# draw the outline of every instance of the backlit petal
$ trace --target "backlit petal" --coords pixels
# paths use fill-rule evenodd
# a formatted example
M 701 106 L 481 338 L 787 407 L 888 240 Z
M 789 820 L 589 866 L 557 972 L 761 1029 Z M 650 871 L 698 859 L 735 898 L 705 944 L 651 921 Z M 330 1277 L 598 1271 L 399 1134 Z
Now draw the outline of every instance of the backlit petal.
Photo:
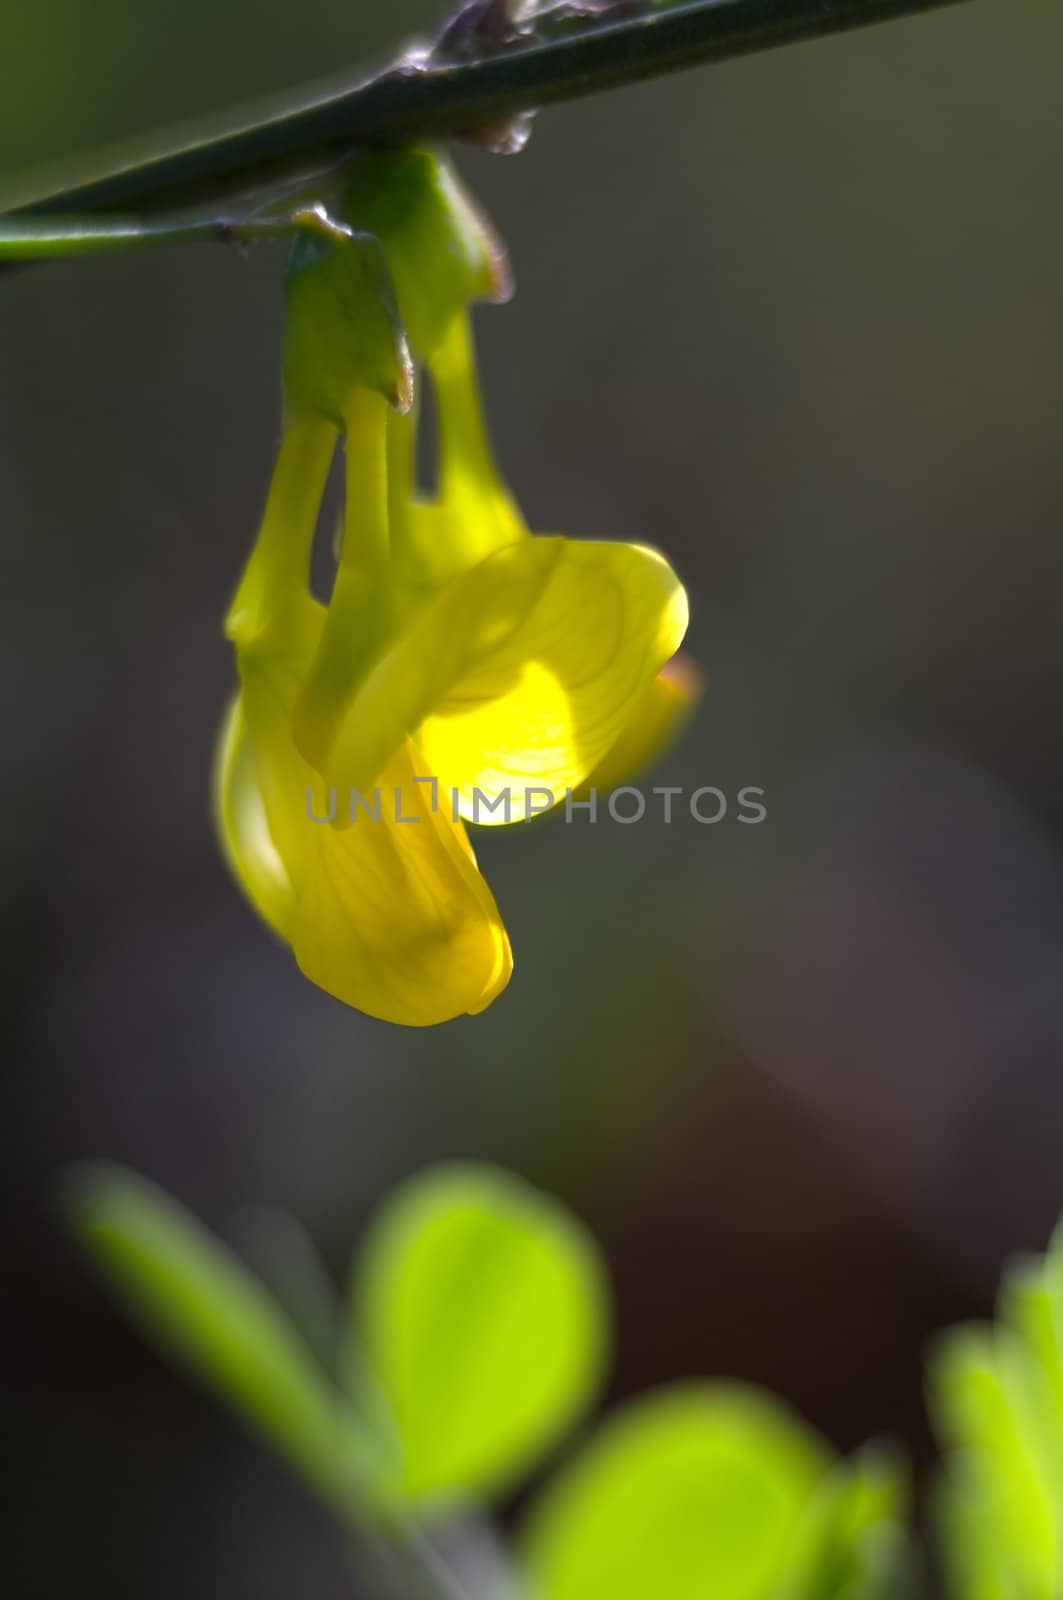
M 214 779 L 215 814 L 224 852 L 231 870 L 259 914 L 279 936 L 286 939 L 295 902 L 290 879 L 270 833 L 241 698 L 235 697 L 223 722 L 216 755 Z
M 362 787 L 389 759 L 408 734 L 414 735 L 428 768 L 458 792 L 460 814 L 486 821 L 516 821 L 543 805 L 544 792 L 556 802 L 585 779 L 617 741 L 639 697 L 680 643 L 687 624 L 687 596 L 661 555 L 643 546 L 538 537 L 507 546 L 455 579 L 417 613 L 350 704 L 326 764 L 332 781 Z M 507 791 L 511 807 L 487 817 L 476 799 L 476 789 L 493 799 Z
M 219 758 L 218 809 L 227 856 L 238 880 L 261 915 L 288 942 L 303 973 L 341 1001 L 384 1020 L 420 1027 L 486 1008 L 508 981 L 513 961 L 504 925 L 461 824 L 451 820 L 448 797 L 408 742 L 375 777 L 365 799 L 372 811 L 357 806 L 351 823 L 349 793 L 328 793 L 322 779 L 299 754 L 291 738 L 291 709 L 312 640 L 309 613 L 306 640 L 292 655 L 249 651 L 241 662 L 243 692 L 230 717 Z
M 343 830 L 307 821 L 312 837 L 303 863 L 291 936 L 292 948 L 303 973 L 340 1000 L 382 1020 L 413 1025 L 430 1025 L 484 1009 L 508 982 L 513 963 L 505 928 L 487 884 L 477 868 L 462 825 L 451 821 L 442 794 L 434 807 L 431 783 L 416 783 L 425 770 L 412 744 L 406 743 L 379 777 L 380 821 L 364 810 Z
M 617 741 L 574 793 L 574 798 L 581 799 L 592 789 L 604 792 L 625 784 L 653 765 L 678 738 L 686 726 L 701 696 L 703 685 L 702 675 L 689 656 L 680 651 L 661 670 L 637 698 Z

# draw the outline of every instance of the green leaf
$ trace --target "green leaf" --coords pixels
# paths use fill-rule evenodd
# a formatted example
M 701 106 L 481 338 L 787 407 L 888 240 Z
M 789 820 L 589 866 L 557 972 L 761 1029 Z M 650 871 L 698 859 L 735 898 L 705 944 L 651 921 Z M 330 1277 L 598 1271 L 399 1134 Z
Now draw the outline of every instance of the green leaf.
M 868 1445 L 851 1461 L 841 1462 L 825 1479 L 802 1516 L 785 1562 L 786 1577 L 779 1591 L 773 1591 L 773 1600 L 881 1600 L 900 1591 L 912 1558 L 906 1528 L 907 1480 L 903 1465 L 893 1452 L 880 1445 Z
M 1021 1257 L 1004 1274 L 997 1326 L 957 1328 L 938 1342 L 929 1370 L 929 1399 L 937 1430 L 948 1452 L 936 1495 L 935 1511 L 951 1592 L 962 1600 L 1056 1600 L 1063 1582 L 1063 1243 L 1058 1234 L 1046 1257 Z
M 956 1452 L 949 1459 L 933 1488 L 931 1502 L 941 1560 L 947 1577 L 947 1594 L 957 1600 L 1016 1600 L 1014 1568 L 1010 1554 L 997 1535 L 983 1461 Z
M 982 1328 L 955 1328 L 939 1340 L 929 1368 L 929 1398 L 938 1433 L 952 1453 L 946 1460 L 946 1483 L 938 1497 L 945 1550 L 955 1592 L 969 1600 L 989 1600 L 998 1595 L 1021 1595 L 1024 1600 L 1055 1600 L 1062 1580 L 1059 1506 L 1045 1452 L 1041 1407 L 1045 1393 L 1043 1377 L 1031 1349 L 1010 1327 Z
M 830 1457 L 817 1438 L 775 1401 L 743 1386 L 706 1383 L 683 1386 L 642 1399 L 611 1420 L 540 1498 L 531 1515 L 524 1540 L 525 1561 L 535 1600 L 645 1600 L 652 1595 L 674 1600 L 751 1600 L 770 1595 L 785 1577 L 785 1560 L 803 1508 L 829 1468 Z
M 1063 1314 L 1063 1264 L 1055 1247 L 1047 1258 L 1023 1257 L 1012 1264 L 1005 1275 L 1000 1293 L 999 1312 L 1001 1322 L 1014 1332 L 1026 1354 L 1024 1365 L 1025 1379 L 1019 1396 L 1025 1396 L 1024 1415 L 1055 1507 L 1057 1520 L 1063 1521 L 1063 1351 L 1060 1346 L 1060 1331 Z
M 603 1267 L 592 1238 L 562 1207 L 511 1176 L 485 1166 L 442 1167 L 414 1179 L 387 1203 L 369 1232 L 357 1265 L 353 1293 L 357 1338 L 392 1413 L 402 1453 L 395 1493 L 409 1501 L 447 1500 L 497 1492 L 534 1463 L 590 1404 L 603 1373 L 607 1343 L 608 1297 Z
M 373 1469 L 367 1441 L 361 1437 L 347 1401 L 327 1385 L 305 1346 L 261 1284 L 185 1210 L 153 1184 L 119 1167 L 97 1166 L 76 1173 L 67 1195 L 69 1213 L 76 1233 L 142 1330 L 177 1367 L 221 1394 L 304 1474 L 314 1489 L 341 1514 L 349 1516 L 354 1497 L 368 1492 Z

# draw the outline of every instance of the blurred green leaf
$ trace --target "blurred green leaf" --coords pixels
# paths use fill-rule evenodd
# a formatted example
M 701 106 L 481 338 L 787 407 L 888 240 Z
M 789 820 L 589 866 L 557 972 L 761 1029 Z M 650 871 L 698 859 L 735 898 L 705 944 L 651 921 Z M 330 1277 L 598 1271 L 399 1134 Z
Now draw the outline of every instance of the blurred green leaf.
M 353 1294 L 356 1336 L 393 1416 L 402 1451 L 397 1493 L 409 1501 L 458 1498 L 498 1491 L 536 1461 L 590 1404 L 604 1371 L 608 1332 L 608 1294 L 603 1266 L 592 1238 L 563 1208 L 511 1176 L 487 1167 L 453 1165 L 417 1177 L 390 1199 L 372 1226 L 356 1266 Z
M 947 1453 L 935 1504 L 942 1549 L 953 1595 L 962 1600 L 1055 1600 L 1063 1590 L 1063 1236 L 1058 1231 L 1045 1257 L 1021 1257 L 1004 1275 L 996 1326 L 957 1328 L 938 1341 L 929 1369 L 929 1399 L 936 1426 Z
M 912 1554 L 905 1521 L 908 1498 L 907 1474 L 896 1454 L 879 1445 L 868 1445 L 851 1461 L 839 1463 L 823 1482 L 803 1515 L 784 1563 L 785 1576 L 780 1589 L 773 1591 L 773 1600 L 882 1600 L 901 1591 L 911 1594 L 910 1573 Z
M 1025 1352 L 1024 1410 L 1043 1478 L 1055 1511 L 1057 1526 L 1063 1539 L 1063 1349 L 1060 1338 L 1063 1321 L 1063 1263 L 1058 1238 L 1045 1260 L 1034 1257 L 1020 1258 L 1006 1272 L 1000 1293 L 999 1312 L 1002 1323 L 1013 1331 Z
M 997 1600 L 997 1596 L 1016 1596 L 1026 1600 L 1057 1600 L 1062 1579 L 1060 1509 L 1045 1448 L 1043 1401 L 1046 1393 L 1044 1375 L 1031 1348 L 1013 1328 L 1005 1325 L 995 1328 L 956 1328 L 939 1339 L 929 1367 L 930 1404 L 940 1438 L 949 1451 L 937 1503 L 943 1550 L 954 1593 L 966 1600 Z
M 280 1208 L 260 1205 L 244 1207 L 230 1220 L 226 1232 L 242 1262 L 254 1274 L 314 1360 L 317 1370 L 336 1387 L 343 1386 L 344 1312 L 339 1292 L 312 1238 L 295 1218 Z
M 642 1600 L 658 1596 L 673 1600 L 751 1600 L 771 1595 L 784 1579 L 786 1558 L 801 1515 L 830 1467 L 830 1456 L 818 1439 L 779 1404 L 753 1390 L 735 1385 L 705 1383 L 684 1386 L 637 1401 L 604 1427 L 591 1443 L 543 1494 L 531 1513 L 523 1547 L 535 1600 Z
M 356 1495 L 367 1491 L 374 1470 L 369 1448 L 344 1397 L 332 1391 L 303 1343 L 264 1288 L 225 1247 L 179 1205 L 150 1182 L 118 1167 L 98 1166 L 77 1173 L 68 1191 L 68 1210 L 76 1232 L 144 1332 L 181 1369 L 219 1392 L 302 1471 L 314 1489 L 344 1515 L 349 1515 Z

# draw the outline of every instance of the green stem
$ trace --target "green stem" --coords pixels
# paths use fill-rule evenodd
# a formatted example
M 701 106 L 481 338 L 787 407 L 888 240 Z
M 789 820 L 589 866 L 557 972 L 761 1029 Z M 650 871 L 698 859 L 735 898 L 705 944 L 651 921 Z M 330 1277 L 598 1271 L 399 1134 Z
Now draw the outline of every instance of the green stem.
M 311 184 L 360 147 L 460 135 L 485 136 L 520 113 L 686 68 L 929 10 L 955 0 L 689 0 L 683 4 L 657 4 L 630 16 L 624 4 L 603 5 L 597 14 L 573 21 L 571 8 L 553 8 L 506 47 L 466 44 L 457 60 L 445 49 L 402 60 L 384 72 L 331 95 L 303 95 L 284 113 L 250 117 L 222 134 L 124 163 L 109 173 L 35 199 L 5 227 L 24 228 L 29 217 L 193 206 L 216 207 L 250 185 Z
M 448 331 L 430 364 L 436 392 L 440 430 L 440 489 L 443 500 L 460 496 L 470 480 L 478 493 L 490 492 L 496 487 L 499 477 L 491 449 L 478 386 L 475 357 L 468 314 L 463 312 L 453 318 Z
M 0 216 L 0 262 L 19 263 L 118 252 L 153 245 L 211 242 L 249 243 L 262 238 L 288 235 L 297 229 L 312 231 L 333 239 L 349 239 L 350 230 L 332 218 L 323 202 L 301 198 L 280 209 L 274 204 L 232 216 L 180 212 L 165 216 L 50 216 L 41 220 L 26 214 Z
M 519 513 L 511 500 L 495 463 L 481 403 L 469 314 L 464 312 L 454 317 L 448 332 L 428 363 L 436 394 L 440 439 L 439 499 L 455 518 L 468 564 L 489 554 L 498 546 L 519 539 L 525 530 Z
M 425 1600 L 470 1600 L 467 1592 L 458 1579 L 449 1569 L 421 1531 L 412 1522 L 404 1531 L 402 1546 L 414 1568 L 423 1580 L 426 1592 Z
M 304 601 L 308 587 L 312 543 L 337 436 L 334 426 L 317 417 L 296 417 L 289 420 L 284 433 L 256 543 L 226 620 L 226 636 L 240 647 L 251 644 L 268 629 L 282 627 L 292 608 Z
M 117 216 L 99 219 L 87 215 L 57 217 L 54 221 L 36 220 L 26 215 L 0 219 L 0 261 L 23 262 L 113 253 L 143 246 L 205 242 L 249 242 L 258 238 L 290 232 L 293 224 L 287 217 L 232 220 L 214 217 L 187 219 L 175 217 L 156 220 L 149 217 Z
M 389 403 L 373 390 L 355 388 L 349 396 L 345 418 L 346 450 L 344 532 L 337 570 L 317 650 L 296 702 L 293 724 L 294 740 L 305 759 L 322 772 L 345 704 L 379 656 L 393 628 L 388 574 L 390 546 L 386 444 Z
M 422 1538 L 406 1528 L 384 1530 L 356 1509 L 344 1520 L 350 1536 L 349 1550 L 360 1588 L 366 1588 L 375 1600 L 471 1600 L 448 1571 L 441 1571 L 434 1552 L 425 1550 Z

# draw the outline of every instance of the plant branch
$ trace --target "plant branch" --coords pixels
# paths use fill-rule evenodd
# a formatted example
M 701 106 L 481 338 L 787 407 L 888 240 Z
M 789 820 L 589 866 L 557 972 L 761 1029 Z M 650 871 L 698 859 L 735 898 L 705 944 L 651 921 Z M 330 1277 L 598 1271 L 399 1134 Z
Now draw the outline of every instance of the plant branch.
M 256 239 L 291 232 L 294 223 L 287 217 L 270 218 L 197 216 L 185 217 L 179 213 L 158 219 L 133 213 L 100 219 L 90 215 L 40 219 L 24 214 L 0 218 L 0 260 L 18 263 L 117 252 L 149 245 L 207 242 L 251 242 Z
M 681 4 L 632 4 L 632 0 L 593 0 L 552 6 L 538 17 L 493 40 L 482 26 L 486 15 L 506 11 L 491 0 L 466 0 L 430 51 L 408 55 L 381 73 L 332 94 L 301 97 L 282 113 L 252 118 L 218 135 L 129 159 L 106 174 L 36 198 L 0 226 L 0 240 L 28 218 L 70 213 L 77 217 L 113 211 L 143 215 L 176 206 L 225 209 L 233 194 L 314 180 L 358 148 L 453 136 L 485 138 L 524 112 L 686 68 L 929 10 L 954 0 L 688 0 Z

